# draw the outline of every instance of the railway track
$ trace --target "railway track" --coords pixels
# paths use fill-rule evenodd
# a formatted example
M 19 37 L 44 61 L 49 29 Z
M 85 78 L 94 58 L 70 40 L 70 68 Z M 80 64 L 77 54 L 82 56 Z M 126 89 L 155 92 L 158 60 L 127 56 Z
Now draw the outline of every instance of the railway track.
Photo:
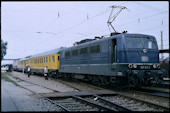
M 104 106 L 104 105 L 93 102 L 86 99 L 81 98 L 83 97 L 73 95 L 69 95 L 69 98 L 64 99 L 63 98 L 61 102 L 59 101 L 57 101 L 51 98 L 48 98 L 43 95 L 36 92 L 25 87 L 21 86 L 23 88 L 30 91 L 36 95 L 40 98 L 46 99 L 47 100 L 53 104 L 56 105 L 57 108 L 55 108 L 60 110 L 58 111 L 69 111 L 67 112 L 76 111 L 117 111 L 117 109 L 114 109 L 107 106 Z M 55 92 L 56 90 L 43 86 L 41 86 L 41 85 L 26 81 L 21 79 L 21 80 L 30 84 L 36 85 L 52 90 Z M 68 104 L 66 104 L 60 104 L 64 102 L 65 102 Z M 69 105 L 68 102 L 68 100 L 70 100 L 69 103 L 70 103 Z
M 92 95 L 87 97 L 83 97 L 89 99 L 91 100 L 89 101 L 96 101 L 107 104 L 110 103 L 115 105 L 120 106 L 127 110 L 132 111 L 160 111 L 158 110 L 163 111 L 169 111 L 169 108 L 164 106 L 153 103 L 138 99 L 127 96 L 121 94 L 117 94 L 107 95 L 108 94 L 100 96 L 98 95 Z M 77 90 L 81 90 L 80 89 L 65 82 L 63 83 L 67 85 L 68 85 L 68 86 L 76 88 Z M 89 85 L 91 87 L 95 87 L 90 85 Z M 110 107 L 113 105 L 109 105 Z
M 120 94 L 113 94 L 97 95 L 85 90 L 78 88 L 76 85 L 74 86 L 67 81 L 59 80 L 57 79 L 56 81 L 62 82 L 62 84 L 68 85 L 68 86 L 73 88 L 76 89 L 76 92 L 70 93 L 72 92 L 64 92 L 65 94 L 69 96 L 70 97 L 64 98 L 48 98 L 29 89 L 26 90 L 29 90 L 40 97 L 45 99 L 49 101 L 56 106 L 59 111 L 66 111 L 70 112 L 75 111 L 169 111 L 169 108 L 159 105 L 151 103 L 130 97 L 125 96 Z M 25 82 L 43 87 L 54 91 L 55 93 L 56 91 L 56 90 L 43 86 L 33 83 L 29 82 L 24 80 Z M 80 92 L 85 95 L 79 95 Z M 87 85 L 90 87 L 93 87 L 89 85 Z
M 165 89 L 159 88 L 160 89 L 149 87 L 151 88 L 146 87 L 142 87 L 138 89 L 135 90 L 137 91 L 144 94 L 156 96 L 160 97 L 169 98 L 170 98 L 170 94 L 169 89 Z

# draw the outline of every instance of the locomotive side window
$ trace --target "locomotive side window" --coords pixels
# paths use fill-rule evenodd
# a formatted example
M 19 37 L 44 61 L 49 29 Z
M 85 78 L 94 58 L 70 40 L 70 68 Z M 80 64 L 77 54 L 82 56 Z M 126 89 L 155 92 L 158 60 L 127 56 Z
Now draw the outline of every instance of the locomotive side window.
M 78 50 L 72 50 L 72 56 L 78 56 Z
M 90 46 L 90 53 L 100 53 L 100 45 L 96 45 L 94 46 Z
M 66 51 L 68 52 L 65 52 L 65 57 L 70 57 L 70 51 Z
M 80 51 L 80 55 L 87 54 L 88 52 L 88 48 L 86 46 L 85 48 L 81 48 Z

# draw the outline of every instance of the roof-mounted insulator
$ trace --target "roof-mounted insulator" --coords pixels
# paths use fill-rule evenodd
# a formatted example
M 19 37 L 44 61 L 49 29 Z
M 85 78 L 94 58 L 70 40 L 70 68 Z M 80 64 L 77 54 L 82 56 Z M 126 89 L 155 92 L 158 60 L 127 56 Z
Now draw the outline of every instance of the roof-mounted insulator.
M 119 34 L 122 34 L 117 32 L 113 32 L 109 35 L 111 36 Z
M 122 33 L 127 33 L 127 31 L 123 31 Z

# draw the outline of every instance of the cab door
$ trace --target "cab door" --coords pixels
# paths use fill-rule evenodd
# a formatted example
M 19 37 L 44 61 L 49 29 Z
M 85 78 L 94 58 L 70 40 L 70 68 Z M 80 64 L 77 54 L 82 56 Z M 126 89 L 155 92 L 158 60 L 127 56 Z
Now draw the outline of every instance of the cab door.
M 111 64 L 116 63 L 117 59 L 117 42 L 116 38 L 114 39 L 112 39 L 111 50 Z

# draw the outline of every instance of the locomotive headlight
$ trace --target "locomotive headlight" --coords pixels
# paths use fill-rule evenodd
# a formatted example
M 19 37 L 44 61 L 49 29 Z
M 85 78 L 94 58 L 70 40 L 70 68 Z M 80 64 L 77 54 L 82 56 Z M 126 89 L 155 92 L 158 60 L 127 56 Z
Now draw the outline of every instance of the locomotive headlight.
M 157 65 L 155 64 L 153 64 L 153 68 L 157 68 Z
M 133 68 L 137 68 L 137 64 L 133 64 Z
M 160 68 L 160 64 L 157 64 L 157 68 Z
M 128 67 L 131 68 L 132 68 L 132 64 L 129 64 Z

